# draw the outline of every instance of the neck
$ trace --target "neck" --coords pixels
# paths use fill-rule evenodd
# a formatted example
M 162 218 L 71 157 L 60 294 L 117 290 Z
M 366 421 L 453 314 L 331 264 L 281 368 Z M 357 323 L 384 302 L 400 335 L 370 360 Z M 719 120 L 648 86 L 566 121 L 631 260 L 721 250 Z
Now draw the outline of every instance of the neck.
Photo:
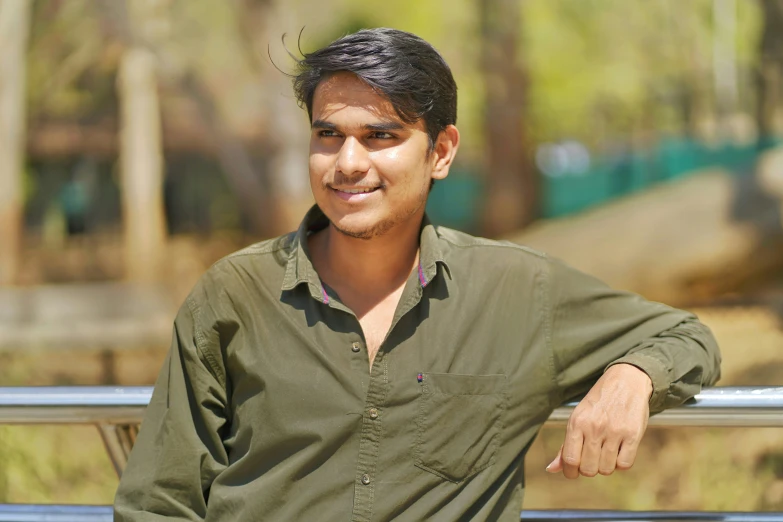
M 331 224 L 321 232 L 311 237 L 310 245 L 314 265 L 321 278 L 330 286 L 337 290 L 360 291 L 366 295 L 385 296 L 404 285 L 412 270 L 418 262 L 420 229 L 423 215 L 416 219 L 411 219 L 380 236 L 369 239 L 359 239 L 348 236 L 336 230 Z

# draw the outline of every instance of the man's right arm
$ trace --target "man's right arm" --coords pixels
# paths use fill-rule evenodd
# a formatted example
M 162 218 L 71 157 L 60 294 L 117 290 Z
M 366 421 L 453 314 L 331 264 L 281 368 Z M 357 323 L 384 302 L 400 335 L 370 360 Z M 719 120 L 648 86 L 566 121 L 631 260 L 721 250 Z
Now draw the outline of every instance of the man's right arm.
M 168 520 L 202 521 L 206 518 L 208 494 L 214 478 L 227 466 L 228 458 L 222 436 L 229 427 L 226 412 L 227 405 L 225 376 L 209 346 L 220 346 L 214 329 L 205 331 L 199 324 L 200 312 L 198 301 L 191 295 L 180 310 L 175 321 L 171 348 L 159 376 L 137 440 L 122 476 L 115 500 L 115 522 L 146 522 Z

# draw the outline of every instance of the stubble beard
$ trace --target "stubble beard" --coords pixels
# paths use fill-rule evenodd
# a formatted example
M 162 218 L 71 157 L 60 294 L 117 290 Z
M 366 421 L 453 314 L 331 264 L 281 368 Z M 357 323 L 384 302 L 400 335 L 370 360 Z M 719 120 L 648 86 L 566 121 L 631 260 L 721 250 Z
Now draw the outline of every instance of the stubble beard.
M 427 187 L 417 205 L 411 207 L 403 210 L 367 228 L 360 230 L 342 228 L 332 221 L 331 223 L 336 231 L 348 237 L 364 240 L 368 240 L 382 236 L 386 234 L 398 225 L 402 223 L 412 216 L 426 204 L 429 187 Z
M 332 225 L 336 231 L 348 237 L 364 240 L 369 240 L 383 235 L 389 232 L 393 228 L 395 224 L 392 219 L 387 219 L 371 227 L 364 230 L 350 230 L 340 227 L 333 222 Z

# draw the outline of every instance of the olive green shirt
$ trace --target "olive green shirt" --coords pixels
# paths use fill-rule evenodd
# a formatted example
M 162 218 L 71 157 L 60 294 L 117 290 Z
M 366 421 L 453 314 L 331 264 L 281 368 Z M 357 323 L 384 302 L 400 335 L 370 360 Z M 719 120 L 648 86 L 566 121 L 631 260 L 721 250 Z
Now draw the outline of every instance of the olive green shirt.
M 355 315 L 321 282 L 308 254 L 306 235 L 328 224 L 316 206 L 296 233 L 253 245 L 214 264 L 195 287 L 175 319 L 172 344 L 115 500 L 116 521 L 197 520 L 243 522 L 268 521 L 519 520 L 523 491 L 523 461 L 530 444 L 554 408 L 588 390 L 609 364 L 624 362 L 639 367 L 651 377 L 654 389 L 650 403 L 652 411 L 678 405 L 718 378 L 720 355 L 711 333 L 692 314 L 611 289 L 599 281 L 531 249 L 511 243 L 478 238 L 423 222 L 420 240 L 420 265 L 410 274 L 388 333 L 370 370 L 363 332 Z

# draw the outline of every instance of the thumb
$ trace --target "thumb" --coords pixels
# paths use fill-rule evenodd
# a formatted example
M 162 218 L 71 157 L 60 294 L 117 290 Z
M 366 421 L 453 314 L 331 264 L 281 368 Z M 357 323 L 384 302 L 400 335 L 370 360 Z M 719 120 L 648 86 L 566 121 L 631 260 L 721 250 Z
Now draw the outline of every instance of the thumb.
M 563 445 L 561 447 L 553 461 L 546 467 L 546 471 L 550 473 L 556 473 L 561 472 L 563 468 L 562 457 Z

